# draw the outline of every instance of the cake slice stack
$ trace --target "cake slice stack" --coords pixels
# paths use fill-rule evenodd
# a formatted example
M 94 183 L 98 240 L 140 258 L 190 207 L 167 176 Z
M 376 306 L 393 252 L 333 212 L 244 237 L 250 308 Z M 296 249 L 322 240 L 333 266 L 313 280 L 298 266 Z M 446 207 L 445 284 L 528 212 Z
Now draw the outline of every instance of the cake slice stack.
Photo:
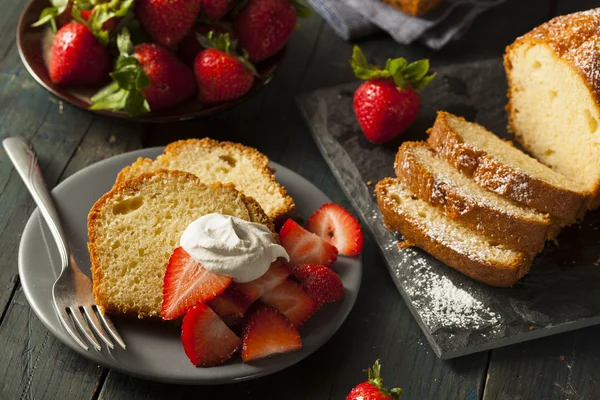
M 574 222 L 583 213 L 585 194 L 577 184 L 556 173 L 480 126 L 448 113 L 440 112 L 430 133 L 428 142 L 405 142 L 397 153 L 395 165 L 396 179 L 385 178 L 376 185 L 377 200 L 384 217 L 384 222 L 390 230 L 401 232 L 408 243 L 420 247 L 449 266 L 472 278 L 493 286 L 511 286 L 526 274 L 535 255 L 543 249 L 546 240 L 554 238 L 560 228 Z

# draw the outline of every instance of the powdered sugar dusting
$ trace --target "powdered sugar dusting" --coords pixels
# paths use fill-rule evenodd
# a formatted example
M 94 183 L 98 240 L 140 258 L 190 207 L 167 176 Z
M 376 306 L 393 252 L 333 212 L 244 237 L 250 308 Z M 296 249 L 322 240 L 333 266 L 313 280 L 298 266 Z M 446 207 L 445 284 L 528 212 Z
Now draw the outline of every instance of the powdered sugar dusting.
M 421 256 L 415 255 L 411 256 L 405 253 L 405 257 L 395 269 L 396 276 L 401 279 L 406 276 L 407 271 L 400 271 L 406 268 L 412 269 L 411 279 L 404 282 L 405 289 L 415 308 L 419 310 L 419 314 L 424 324 L 433 332 L 440 329 L 462 329 L 466 328 L 478 330 L 497 327 L 501 321 L 501 317 L 476 298 L 476 293 L 470 293 L 461 287 L 461 283 L 455 283 L 449 278 L 432 269 L 431 265 Z M 416 249 L 404 249 L 403 252 L 416 252 Z

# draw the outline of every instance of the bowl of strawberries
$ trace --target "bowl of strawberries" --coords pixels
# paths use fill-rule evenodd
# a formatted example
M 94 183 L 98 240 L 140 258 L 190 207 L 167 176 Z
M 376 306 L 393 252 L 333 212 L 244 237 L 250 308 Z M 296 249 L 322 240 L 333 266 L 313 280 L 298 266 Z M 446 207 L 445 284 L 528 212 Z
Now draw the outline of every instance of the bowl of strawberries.
M 298 18 L 310 15 L 310 9 L 297 0 L 31 0 L 21 16 L 17 32 L 17 42 L 21 59 L 29 72 L 43 87 L 64 101 L 102 115 L 145 122 L 167 122 L 208 116 L 230 108 L 244 101 L 270 82 L 285 52 L 285 46 Z

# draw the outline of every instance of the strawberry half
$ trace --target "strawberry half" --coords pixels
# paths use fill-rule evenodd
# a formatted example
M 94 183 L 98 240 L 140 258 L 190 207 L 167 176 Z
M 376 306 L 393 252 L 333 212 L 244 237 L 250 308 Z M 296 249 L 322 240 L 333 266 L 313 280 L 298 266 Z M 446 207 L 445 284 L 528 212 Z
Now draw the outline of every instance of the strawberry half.
M 299 284 L 288 279 L 271 291 L 265 294 L 261 297 L 260 301 L 275 308 L 285 315 L 298 329 L 301 326 L 313 315 L 317 308 L 317 302 L 311 298 Z
M 238 327 L 243 319 L 244 315 L 251 303 L 247 300 L 246 296 L 237 291 L 230 286 L 227 290 L 207 303 L 216 314 L 231 328 Z
M 364 243 L 364 239 L 360 225 L 356 218 L 341 206 L 333 203 L 328 203 L 323 205 L 309 217 L 305 226 L 307 230 L 316 234 L 330 243 L 335 246 L 341 255 L 356 257 L 361 253 Z
M 199 367 L 209 367 L 219 365 L 228 360 L 241 347 L 241 339 L 235 335 L 211 308 L 204 304 L 199 304 L 187 312 L 183 320 L 181 338 L 185 352 L 188 357 L 193 364 Z
M 227 276 L 217 274 L 207 270 L 199 263 L 192 258 L 183 248 L 177 247 L 174 251 L 169 261 L 164 278 L 163 300 L 161 312 L 161 317 L 165 320 L 170 320 L 178 317 L 184 314 L 191 308 L 200 303 L 204 303 L 214 298 L 223 292 L 232 283 L 232 278 Z
M 279 259 L 273 262 L 265 274 L 256 280 L 245 283 L 234 282 L 231 286 L 230 290 L 234 291 L 243 295 L 248 304 L 252 303 L 268 292 L 272 290 L 283 282 L 289 277 L 290 273 L 284 260 Z
M 293 272 L 295 276 L 309 295 L 321 305 L 327 303 L 339 301 L 344 298 L 344 287 L 339 275 L 326 266 L 318 265 L 305 264 L 296 266 Z
M 242 336 L 242 345 L 241 356 L 243 361 L 246 362 L 276 354 L 294 351 L 302 348 L 302 340 L 296 327 L 288 320 L 286 316 L 272 307 L 264 305 L 260 305 L 253 308 L 249 314 L 243 329 Z
M 290 264 L 294 265 L 299 264 L 318 264 L 330 266 L 337 260 L 338 251 L 335 247 L 320 237 L 308 231 L 291 219 L 288 219 L 281 228 L 280 233 L 280 241 L 290 257 Z

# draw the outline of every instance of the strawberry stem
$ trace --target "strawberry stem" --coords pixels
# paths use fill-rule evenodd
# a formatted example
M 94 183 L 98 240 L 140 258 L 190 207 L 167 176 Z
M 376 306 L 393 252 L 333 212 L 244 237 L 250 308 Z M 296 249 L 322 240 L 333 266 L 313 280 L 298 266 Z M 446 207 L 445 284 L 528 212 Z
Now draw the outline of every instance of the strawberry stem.
M 150 85 L 150 81 L 143 69 L 139 61 L 133 56 L 134 48 L 128 29 L 124 28 L 117 38 L 117 44 L 120 54 L 116 62 L 114 71 L 110 75 L 113 81 L 94 95 L 91 99 L 92 103 L 90 110 L 112 109 L 113 110 L 123 110 L 130 115 L 134 115 L 149 112 L 150 108 L 148 103 L 140 91 Z
M 353 53 L 350 64 L 357 78 L 365 80 L 384 79 L 391 78 L 399 89 L 404 89 L 409 86 L 416 90 L 420 90 L 432 81 L 436 74 L 427 75 L 429 68 L 429 60 L 424 59 L 413 62 L 409 64 L 405 58 L 388 59 L 385 68 L 382 69 L 376 65 L 370 64 L 362 51 L 358 46 L 354 46 Z
M 384 397 L 388 397 L 394 400 L 399 400 L 403 390 L 399 388 L 395 388 L 391 390 L 386 389 L 383 385 L 383 380 L 380 376 L 380 371 L 381 365 L 379 360 L 376 360 L 374 365 L 366 371 L 368 376 L 368 381 L 379 390 Z
M 43 25 L 47 23 L 50 23 L 52 31 L 55 32 L 57 31 L 56 18 L 67 10 L 69 0 L 51 0 L 50 2 L 52 6 L 43 9 L 38 20 L 30 26 L 33 27 L 38 27 Z

